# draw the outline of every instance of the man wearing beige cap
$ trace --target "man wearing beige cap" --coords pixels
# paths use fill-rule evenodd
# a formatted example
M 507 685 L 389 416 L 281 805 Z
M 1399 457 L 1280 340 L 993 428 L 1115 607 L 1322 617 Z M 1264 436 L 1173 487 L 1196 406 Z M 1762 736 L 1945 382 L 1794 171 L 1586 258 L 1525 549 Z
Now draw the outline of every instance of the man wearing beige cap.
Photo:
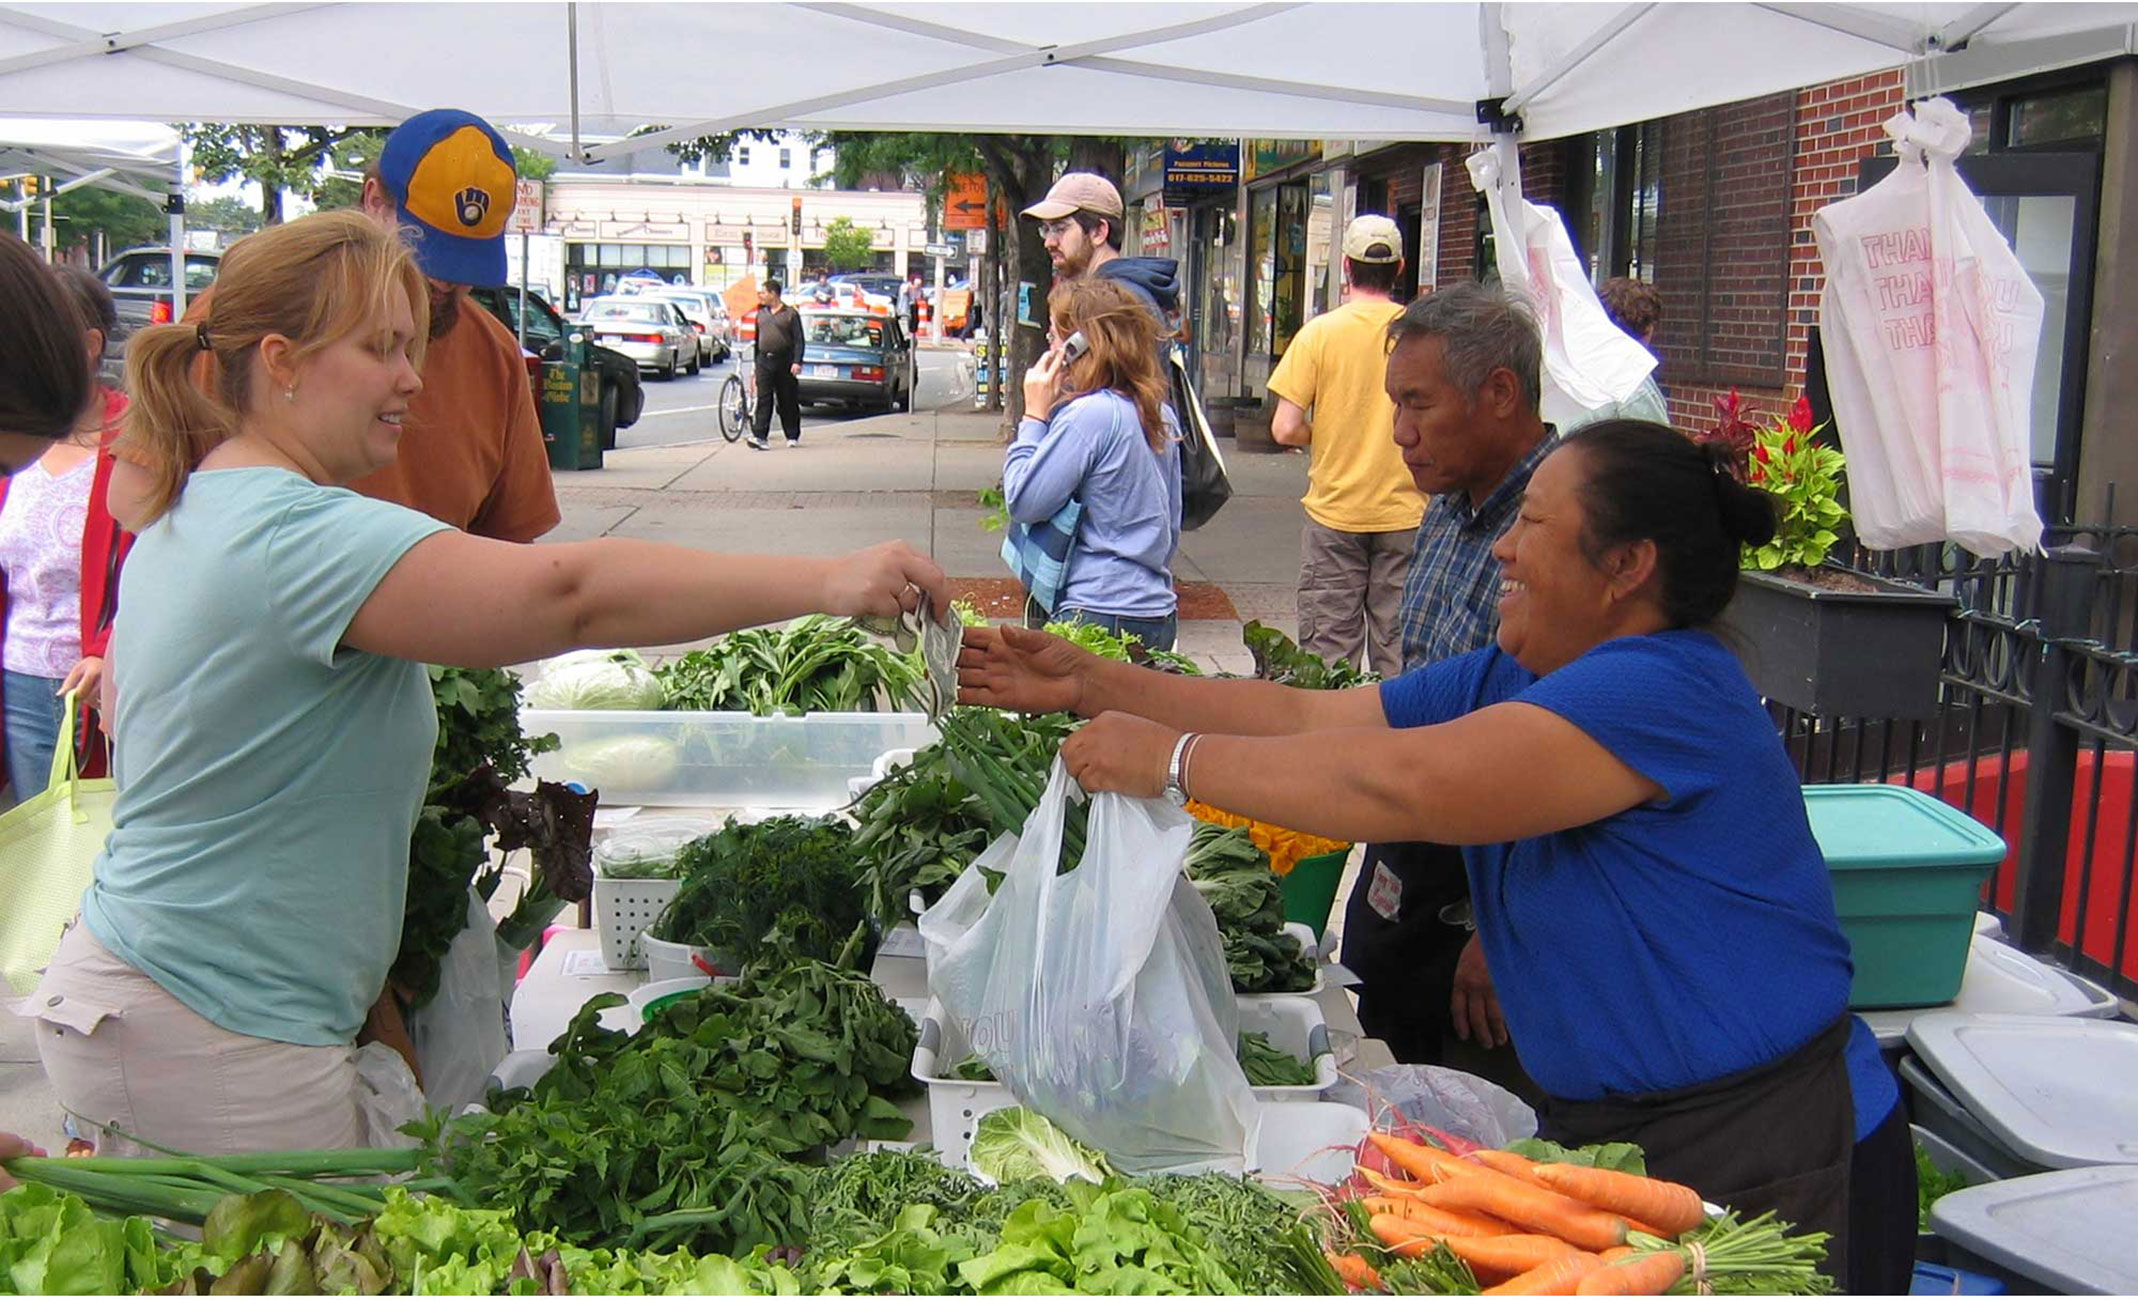
M 1178 334 L 1180 324 L 1178 262 L 1170 258 L 1125 258 L 1121 252 L 1126 209 L 1116 185 L 1096 173 L 1071 172 L 1057 180 L 1043 200 L 1025 209 L 1023 215 L 1037 220 L 1058 280 L 1072 280 L 1088 274 L 1121 280 L 1149 305 L 1161 323 L 1161 339 L 1168 342 Z
M 1402 311 L 1390 294 L 1403 266 L 1401 232 L 1385 215 L 1361 215 L 1346 228 L 1342 247 L 1349 293 L 1344 304 L 1307 322 L 1286 350 L 1267 387 L 1277 399 L 1271 435 L 1284 445 L 1309 447 L 1311 458 L 1297 602 L 1300 646 L 1328 660 L 1361 661 L 1385 678 L 1402 671 L 1400 604 L 1424 503 L 1393 439 L 1394 407 L 1385 388 L 1389 325 Z

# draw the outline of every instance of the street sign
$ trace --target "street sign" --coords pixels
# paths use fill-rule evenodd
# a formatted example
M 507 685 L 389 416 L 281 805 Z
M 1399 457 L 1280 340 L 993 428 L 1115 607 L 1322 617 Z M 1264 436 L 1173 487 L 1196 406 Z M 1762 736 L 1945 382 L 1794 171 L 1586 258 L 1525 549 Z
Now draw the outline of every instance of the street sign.
M 958 245 L 953 243 L 929 243 L 924 246 L 924 254 L 931 258 L 941 258 L 946 259 L 958 256 L 960 250 Z
M 944 202 L 943 227 L 947 230 L 972 230 L 985 228 L 987 211 L 987 182 L 982 174 L 954 174 L 949 175 Z
M 508 232 L 524 234 L 542 233 L 546 225 L 544 214 L 544 182 L 520 177 L 516 182 L 516 199 L 514 208 L 506 228 Z
M 972 230 L 966 233 L 964 241 L 968 253 L 974 256 L 984 255 L 988 250 L 988 240 L 989 232 L 985 227 Z

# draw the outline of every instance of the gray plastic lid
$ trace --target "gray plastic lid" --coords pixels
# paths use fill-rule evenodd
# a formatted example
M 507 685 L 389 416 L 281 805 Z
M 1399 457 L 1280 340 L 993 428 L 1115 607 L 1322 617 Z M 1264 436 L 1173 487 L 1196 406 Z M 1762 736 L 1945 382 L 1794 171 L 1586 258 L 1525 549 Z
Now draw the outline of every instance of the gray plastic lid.
M 2115 1021 L 2048 1016 L 1986 1015 L 1939 1010 L 1919 1016 L 1909 1027 L 1907 1039 L 1914 1052 L 1972 1115 L 2016 1155 L 2050 1169 L 2138 1162 L 2138 1026 Z
M 1860 1012 L 1882 1049 L 1900 1047 L 1913 1020 L 1936 1009 L 1984 1014 L 2027 1014 L 2108 1018 L 2116 1015 L 2117 1000 L 2103 988 L 2052 966 L 1995 939 L 1979 934 L 1974 938 L 1958 998 L 1941 1008 L 1910 1008 Z
M 2060 1294 L 2138 1294 L 2138 1237 L 2131 1229 L 2138 1224 L 2138 1164 L 2055 1171 L 1966 1189 L 1941 1197 L 1931 1209 L 1931 1228 L 1937 1235 Z

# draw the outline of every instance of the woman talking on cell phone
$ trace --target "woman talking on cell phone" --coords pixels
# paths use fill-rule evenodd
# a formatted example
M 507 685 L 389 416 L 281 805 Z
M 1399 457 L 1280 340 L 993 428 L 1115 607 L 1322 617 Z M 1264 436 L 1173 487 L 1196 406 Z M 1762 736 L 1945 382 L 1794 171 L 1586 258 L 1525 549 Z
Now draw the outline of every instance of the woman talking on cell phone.
M 1170 566 L 1179 543 L 1182 512 L 1178 417 L 1168 403 L 1168 381 L 1157 365 L 1156 323 L 1140 299 L 1117 282 L 1086 277 L 1056 285 L 1050 295 L 1050 349 L 1024 376 L 1025 414 L 1004 462 L 1004 493 L 1014 532 L 1030 535 L 1051 527 L 1068 542 L 1055 583 L 1028 584 L 1027 623 L 1083 622 L 1135 636 L 1151 649 L 1172 649 L 1177 635 L 1177 603 Z

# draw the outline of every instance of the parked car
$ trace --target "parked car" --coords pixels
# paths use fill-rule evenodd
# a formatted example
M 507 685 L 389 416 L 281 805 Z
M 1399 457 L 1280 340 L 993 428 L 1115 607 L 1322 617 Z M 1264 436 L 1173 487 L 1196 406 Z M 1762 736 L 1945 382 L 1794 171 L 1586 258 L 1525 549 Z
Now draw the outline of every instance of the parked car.
M 583 306 L 580 319 L 597 344 L 614 349 L 632 359 L 641 369 L 653 369 L 664 379 L 672 380 L 679 369 L 696 376 L 701 367 L 698 335 L 677 305 L 648 295 L 626 298 L 608 297 L 593 299 Z
M 644 407 L 644 393 L 636 361 L 613 349 L 589 343 L 588 362 L 600 374 L 599 427 L 601 446 L 606 450 L 615 448 L 617 430 L 634 425 Z M 542 296 L 530 293 L 527 297 L 526 347 L 541 360 L 557 360 L 563 355 L 564 339 L 574 329 Z M 521 295 L 511 288 L 471 288 L 469 296 L 518 336 Z
M 645 291 L 641 296 L 672 302 L 679 307 L 698 335 L 702 363 L 714 364 L 725 360 L 732 351 L 732 341 L 725 306 L 718 294 L 711 291 L 670 287 Z
M 895 274 L 885 273 L 862 272 L 838 274 L 828 278 L 832 285 L 851 285 L 895 308 L 901 301 L 906 288 L 905 281 Z
M 107 261 L 97 273 L 113 294 L 119 324 L 108 344 L 100 370 L 105 382 L 116 386 L 123 382 L 126 345 L 134 332 L 145 325 L 171 322 L 174 314 L 171 248 L 167 245 L 128 248 Z M 219 271 L 221 252 L 187 250 L 184 255 L 185 287 L 189 299 L 213 283 Z
M 902 321 L 893 313 L 859 309 L 804 306 L 800 309 L 807 345 L 798 385 L 800 401 L 806 404 L 836 404 L 879 411 L 910 410 L 913 396 L 913 351 Z

